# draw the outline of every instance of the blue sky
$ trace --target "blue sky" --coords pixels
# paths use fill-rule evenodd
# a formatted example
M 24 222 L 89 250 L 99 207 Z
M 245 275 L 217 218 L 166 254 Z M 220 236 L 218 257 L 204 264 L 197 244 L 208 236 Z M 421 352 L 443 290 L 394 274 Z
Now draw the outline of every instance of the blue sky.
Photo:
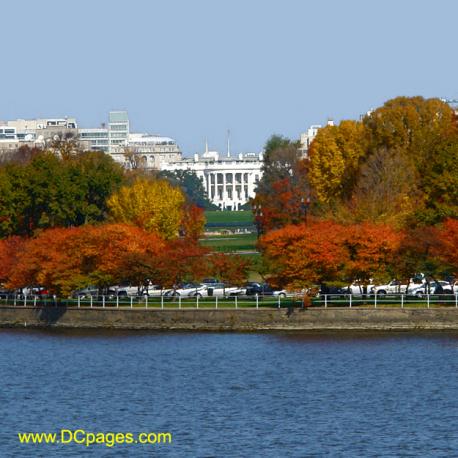
M 272 132 L 295 138 L 311 124 L 324 123 L 329 116 L 335 119 L 353 118 L 397 95 L 412 95 L 458 97 L 456 45 L 458 1 L 387 0 L 382 1 L 344 0 L 311 1 L 205 0 L 130 1 L 80 0 L 74 2 L 43 0 L 2 3 L 0 37 L 2 50 L 0 119 L 74 115 L 82 127 L 95 127 L 106 120 L 109 109 L 128 109 L 133 130 L 173 136 L 187 155 L 202 149 L 207 136 L 211 148 L 225 150 L 226 132 L 230 128 L 233 149 L 237 151 L 259 151 Z

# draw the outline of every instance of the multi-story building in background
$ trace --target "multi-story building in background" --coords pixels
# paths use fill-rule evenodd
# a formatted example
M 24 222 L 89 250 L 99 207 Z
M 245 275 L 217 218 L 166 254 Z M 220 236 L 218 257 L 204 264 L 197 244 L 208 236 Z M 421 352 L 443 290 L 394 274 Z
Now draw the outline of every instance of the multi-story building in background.
M 76 119 L 67 117 L 63 118 L 33 119 L 29 120 L 19 119 L 11 121 L 0 121 L 0 152 L 11 152 L 25 145 L 32 147 L 45 148 L 52 142 L 58 140 L 65 140 L 71 138 L 78 140 L 81 148 L 85 150 L 102 151 L 112 156 L 114 160 L 128 167 L 134 162 L 140 166 L 149 169 L 159 169 L 162 162 L 179 161 L 182 153 L 175 140 L 169 137 L 144 133 L 131 133 L 129 120 L 127 111 L 111 111 L 109 115 L 108 127 L 90 128 L 78 128 Z M 132 154 L 136 160 L 132 162 Z
M 112 147 L 110 153 L 115 160 L 120 163 L 129 162 L 129 154 L 136 157 L 136 163 L 141 167 L 147 169 L 160 169 L 163 163 L 180 161 L 182 158 L 182 153 L 175 140 L 169 137 L 144 133 L 129 133 L 125 146 Z
M 148 169 L 176 171 L 177 170 L 188 170 L 194 172 L 201 179 L 209 199 L 222 210 L 238 210 L 254 196 L 257 183 L 262 176 L 262 153 L 248 153 L 232 155 L 228 151 L 225 155 L 206 149 L 204 154 L 195 154 L 193 158 L 182 158 L 182 152 L 174 139 L 166 136 L 130 132 L 130 124 L 127 111 L 113 111 L 109 113 L 108 124 L 97 128 L 79 128 L 75 118 L 58 118 L 23 120 L 0 122 L 0 151 L 13 151 L 23 145 L 34 147 L 45 148 L 53 141 L 71 138 L 78 140 L 82 149 L 100 151 L 110 155 L 117 162 L 128 168 L 133 166 Z
M 321 129 L 323 125 L 313 125 L 308 128 L 306 132 L 300 134 L 300 146 L 299 150 L 304 158 L 308 157 L 308 151 L 311 144 L 314 139 L 318 133 L 319 129 Z M 331 118 L 327 122 L 327 126 L 333 126 L 334 122 Z
M 109 140 L 108 129 L 104 127 L 99 128 L 85 128 L 79 129 L 79 139 L 84 149 L 96 151 L 102 151 L 108 153 L 110 149 Z
M 127 111 L 111 111 L 109 114 L 109 127 L 108 131 L 109 147 L 109 153 L 113 152 L 116 148 L 120 147 L 124 147 L 128 146 L 128 142 L 130 130 L 129 120 Z
M 87 143 L 87 149 L 103 151 L 111 155 L 115 161 L 123 165 L 128 168 L 134 163 L 139 167 L 147 169 L 159 169 L 161 164 L 165 162 L 178 161 L 182 158 L 182 153 L 175 140 L 169 137 L 144 133 L 131 133 L 128 115 L 127 111 L 113 111 L 109 113 L 109 120 L 108 127 L 79 129 L 79 136 L 80 141 Z
M 10 150 L 16 149 L 22 145 L 27 145 L 31 147 L 36 147 L 43 148 L 52 142 L 58 140 L 64 140 L 70 138 L 77 138 L 78 130 L 76 118 L 44 118 L 28 120 L 22 119 L 4 121 L 0 121 L 0 149 L 4 151 L 5 149 Z

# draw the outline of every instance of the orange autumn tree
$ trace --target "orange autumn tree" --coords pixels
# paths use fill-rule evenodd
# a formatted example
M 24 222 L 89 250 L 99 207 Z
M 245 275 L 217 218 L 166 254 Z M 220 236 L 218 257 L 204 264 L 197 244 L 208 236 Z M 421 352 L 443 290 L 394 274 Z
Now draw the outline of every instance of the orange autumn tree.
M 21 256 L 23 253 L 23 246 L 26 239 L 22 237 L 17 236 L 13 236 L 5 239 L 0 239 L 0 283 L 2 284 L 8 281 L 11 275 L 12 270 L 18 261 L 18 256 Z
M 246 281 L 250 264 L 249 260 L 239 255 L 234 255 L 222 253 L 213 253 L 207 257 L 209 274 L 220 280 L 222 282 L 228 284 L 239 284 Z
M 45 286 L 58 295 L 68 295 L 73 290 L 90 285 L 102 287 L 119 282 L 125 271 L 122 267 L 125 259 L 132 253 L 141 253 L 156 257 L 163 250 L 164 242 L 157 236 L 132 226 L 119 224 L 111 224 L 100 226 L 86 226 L 65 229 L 61 228 L 51 229 L 41 232 L 38 236 L 27 241 L 22 250 L 28 256 L 17 256 L 18 261 L 12 270 L 7 286 L 13 288 L 29 285 L 37 284 Z
M 153 258 L 157 258 L 165 248 L 166 244 L 159 236 L 153 233 L 149 233 L 142 229 L 137 227 L 123 224 L 111 224 L 91 228 L 86 235 L 82 242 L 81 250 L 84 257 L 84 261 L 90 268 L 89 274 L 93 284 L 106 287 L 124 281 L 128 281 L 132 280 L 124 267 L 125 261 L 129 256 L 139 254 Z
M 203 247 L 195 243 L 190 243 L 185 239 L 175 239 L 177 240 L 168 241 L 166 249 L 161 255 L 155 281 L 160 285 L 164 287 L 174 287 L 183 282 L 201 279 L 208 275 L 208 266 L 203 260 L 205 255 L 209 252 L 208 248 Z
M 272 281 L 281 286 L 286 286 L 294 288 L 302 288 L 329 282 L 347 284 L 355 280 L 367 281 L 371 278 L 385 276 L 393 264 L 402 239 L 402 234 L 384 225 L 377 225 L 368 223 L 357 225 L 344 225 L 329 221 L 318 221 L 296 226 L 292 225 L 269 233 L 262 237 L 260 246 L 273 274 Z
M 182 231 L 183 236 L 187 239 L 192 243 L 196 243 L 201 236 L 202 236 L 204 232 L 205 222 L 206 221 L 203 209 L 195 205 L 191 204 L 187 204 L 184 209 L 184 212 L 181 225 Z
M 368 284 L 370 279 L 387 279 L 392 273 L 394 268 L 404 235 L 402 231 L 397 231 L 388 225 L 367 223 L 349 225 L 341 227 L 344 232 L 344 245 L 348 252 L 348 259 L 342 273 L 342 279 L 349 283 L 355 280 L 359 280 L 363 284 Z
M 340 225 L 331 221 L 325 221 L 299 225 L 289 225 L 277 230 L 268 233 L 262 237 L 259 244 L 272 275 L 271 282 L 279 286 L 286 286 L 294 288 L 302 288 L 328 281 L 334 281 L 338 279 L 339 275 L 348 259 L 348 253 L 343 244 L 344 240 Z
M 166 242 L 162 250 L 157 255 L 153 256 L 147 253 L 139 252 L 133 252 L 125 255 L 119 271 L 122 278 L 130 280 L 134 285 L 143 285 L 147 279 L 159 286 L 163 288 L 171 288 L 184 281 L 197 280 L 209 275 L 208 267 L 202 258 L 208 253 L 208 249 L 192 243 L 185 239 L 180 239 Z
M 450 267 L 454 275 L 458 277 L 458 220 L 453 218 L 449 218 L 439 227 L 434 229 L 435 239 L 437 243 L 432 246 L 432 254 L 443 263 Z
M 72 239 L 81 232 L 79 228 L 72 228 L 68 229 L 58 228 L 42 231 L 37 237 L 28 239 L 20 249 L 16 256 L 17 261 L 11 270 L 9 278 L 6 284 L 8 288 L 19 288 L 30 285 L 40 285 L 53 288 L 55 280 L 59 279 L 55 289 L 57 291 L 64 289 L 67 283 L 74 283 L 78 285 L 81 280 L 77 267 L 77 259 L 75 251 L 76 244 L 72 244 Z

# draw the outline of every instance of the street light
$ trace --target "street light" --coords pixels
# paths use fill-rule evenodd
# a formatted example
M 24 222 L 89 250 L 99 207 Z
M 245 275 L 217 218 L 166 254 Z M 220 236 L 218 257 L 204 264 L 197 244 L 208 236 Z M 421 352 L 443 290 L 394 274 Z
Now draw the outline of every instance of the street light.
M 261 229 L 262 227 L 261 223 L 261 219 L 263 215 L 262 210 L 262 208 L 260 204 L 257 204 L 253 205 L 253 208 L 255 216 L 255 222 L 257 233 L 257 235 L 258 239 L 262 231 Z
M 302 197 L 301 200 L 301 214 L 302 214 L 305 221 L 307 221 L 307 217 L 309 208 L 311 202 L 310 197 L 308 197 L 304 199 L 304 197 Z

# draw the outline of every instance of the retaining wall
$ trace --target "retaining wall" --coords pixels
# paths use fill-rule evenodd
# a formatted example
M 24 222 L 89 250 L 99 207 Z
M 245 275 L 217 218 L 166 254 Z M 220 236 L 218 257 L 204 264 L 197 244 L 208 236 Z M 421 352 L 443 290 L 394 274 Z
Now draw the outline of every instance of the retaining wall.
M 0 327 L 39 327 L 133 329 L 172 330 L 246 331 L 265 330 L 377 330 L 458 329 L 458 309 L 453 307 L 430 309 L 410 309 L 392 308 L 388 309 L 338 308 L 280 309 L 183 309 L 179 310 L 137 309 L 112 309 L 104 308 L 84 309 L 60 307 L 35 308 L 31 307 L 0 307 Z

